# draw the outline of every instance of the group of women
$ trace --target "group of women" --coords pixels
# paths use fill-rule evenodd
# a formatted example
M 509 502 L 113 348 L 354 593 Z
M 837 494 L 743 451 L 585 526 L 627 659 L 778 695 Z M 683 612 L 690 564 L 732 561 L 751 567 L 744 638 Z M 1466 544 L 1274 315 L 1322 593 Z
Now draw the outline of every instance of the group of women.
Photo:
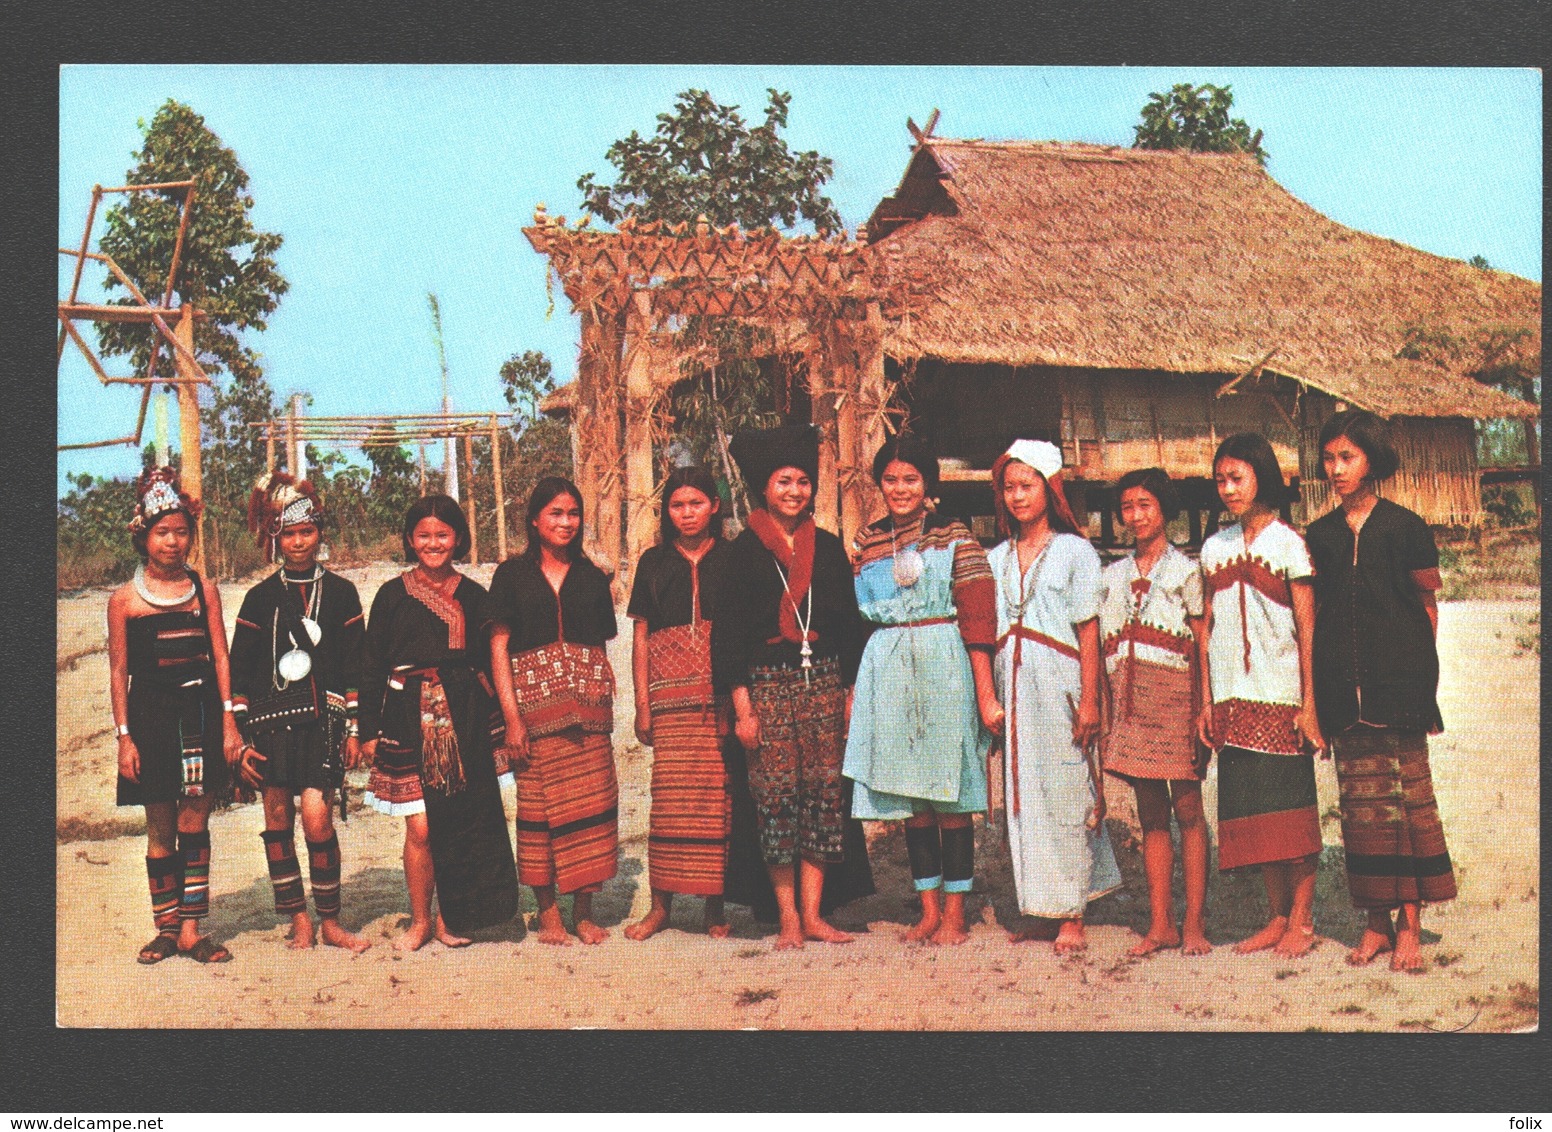
M 1249 433 L 1225 439 L 1213 461 L 1218 493 L 1234 522 L 1208 539 L 1194 563 L 1165 534 L 1178 505 L 1167 473 L 1143 468 L 1118 481 L 1119 509 L 1135 549 L 1104 569 L 1067 503 L 1060 450 L 1046 441 L 1016 440 L 991 469 L 1000 543 L 988 554 L 964 525 L 933 510 L 940 468 L 931 448 L 908 433 L 888 440 L 872 463 L 887 513 L 858 532 L 851 553 L 812 518 L 819 468 L 817 432 L 807 425 L 739 432 L 729 445 L 754 505 L 741 534 L 725 541 L 717 483 L 700 467 L 675 468 L 662 487 L 661 540 L 636 563 L 630 600 L 635 735 L 653 751 L 647 859 L 651 906 L 624 934 L 644 940 L 668 924 L 676 895 L 702 896 L 707 933 L 728 934 L 723 898 L 775 904 L 778 949 L 852 939 L 825 917 L 836 901 L 873 888 L 859 820 L 901 822 L 922 916 L 906 939 L 952 945 L 968 938 L 965 898 L 974 883 L 974 814 L 988 812 L 988 780 L 1000 777 L 1020 920 L 1013 941 L 1052 938 L 1059 954 L 1083 948 L 1086 905 L 1122 883 L 1105 824 L 1103 773 L 1129 782 L 1136 792 L 1151 915 L 1134 955 L 1175 947 L 1204 954 L 1208 840 L 1200 783 L 1217 753 L 1219 867 L 1261 866 L 1268 897 L 1267 924 L 1235 949 L 1298 956 L 1312 948 L 1315 866 L 1321 843 L 1312 757 L 1336 753 L 1351 894 L 1369 922 L 1349 961 L 1363 964 L 1390 950 L 1395 969 L 1421 970 L 1419 907 L 1456 891 L 1428 774 L 1427 735 L 1442 728 L 1436 701 L 1437 550 L 1421 518 L 1376 494 L 1398 463 L 1377 417 L 1346 411 L 1321 432 L 1322 466 L 1341 504 L 1301 536 L 1276 517 L 1287 489 L 1267 440 Z M 272 474 L 253 491 L 249 525 L 282 567 L 246 594 L 228 657 L 216 589 L 184 565 L 198 508 L 167 468 L 142 476 L 132 532 L 145 564 L 108 606 L 121 804 L 145 805 L 154 937 L 139 954 L 146 964 L 177 954 L 219 963 L 231 953 L 198 931 L 208 907 L 210 803 L 244 783 L 264 793 L 264 845 L 278 914 L 290 917 L 292 946 L 368 946 L 339 925 L 340 848 L 330 814 L 346 768 L 371 764 L 366 802 L 405 821 L 404 872 L 412 915 L 395 947 L 454 946 L 516 914 L 519 883 L 532 888 L 543 943 L 602 942 L 592 898 L 618 868 L 618 788 L 610 741 L 615 683 L 604 646 L 618 632 L 607 576 L 581 552 L 582 496 L 565 478 L 542 479 L 527 505 L 527 549 L 497 567 L 488 592 L 453 566 L 470 544 L 462 509 L 446 495 L 423 496 L 404 517 L 406 572 L 381 586 L 365 619 L 354 586 L 321 566 L 323 509 L 311 484 Z M 299 798 L 317 926 L 308 914 L 293 832 Z M 1172 812 L 1180 828 L 1186 914 L 1174 919 Z M 516 782 L 515 855 L 501 800 L 502 782 Z M 569 931 L 557 899 L 572 896 Z

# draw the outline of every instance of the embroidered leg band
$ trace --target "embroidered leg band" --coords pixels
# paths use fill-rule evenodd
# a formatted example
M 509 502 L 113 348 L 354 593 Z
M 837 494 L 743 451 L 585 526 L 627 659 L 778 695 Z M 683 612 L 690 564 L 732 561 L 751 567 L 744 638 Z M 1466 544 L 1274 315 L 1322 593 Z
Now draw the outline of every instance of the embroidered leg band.
M 277 915 L 290 916 L 305 910 L 306 902 L 301 879 L 300 866 L 294 847 L 294 833 L 290 830 L 265 830 L 260 834 L 264 843 L 269 873 L 274 893 L 274 904 Z
M 180 928 L 179 908 L 183 887 L 183 859 L 175 854 L 164 857 L 145 857 L 149 884 L 154 924 L 160 934 L 177 935 Z
M 210 835 L 208 830 L 198 833 L 178 833 L 177 841 L 183 860 L 183 887 L 180 913 L 181 919 L 201 919 L 209 914 Z
M 959 826 L 942 828 L 941 832 L 944 884 L 944 891 L 951 893 L 969 893 L 973 885 L 974 851 L 974 831 L 970 824 Z
M 337 835 L 331 834 L 327 840 L 321 842 L 307 841 L 312 896 L 316 912 L 323 919 L 337 918 L 340 910 L 341 857 Z
M 905 828 L 905 836 L 910 867 L 916 891 L 925 891 L 939 888 L 943 879 L 943 860 L 938 827 L 934 825 L 918 826 L 908 823 Z

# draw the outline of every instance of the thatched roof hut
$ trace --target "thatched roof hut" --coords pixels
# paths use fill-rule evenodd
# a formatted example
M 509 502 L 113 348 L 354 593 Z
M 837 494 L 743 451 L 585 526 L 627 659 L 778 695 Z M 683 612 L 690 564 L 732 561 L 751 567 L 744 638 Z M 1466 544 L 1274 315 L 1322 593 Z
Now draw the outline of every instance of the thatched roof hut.
M 1136 462 L 1162 462 L 1176 474 L 1209 475 L 1210 440 L 1256 422 L 1221 393 L 1258 393 L 1278 406 L 1265 420 L 1289 472 L 1310 475 L 1309 435 L 1341 401 L 1405 421 L 1397 432 L 1419 432 L 1419 452 L 1445 447 L 1456 483 L 1446 497 L 1433 490 L 1410 500 L 1435 522 L 1469 522 L 1480 516 L 1470 419 L 1535 417 L 1536 408 L 1473 380 L 1471 344 L 1495 329 L 1524 328 L 1528 346 L 1540 353 L 1541 286 L 1503 272 L 1485 270 L 1344 227 L 1293 197 L 1248 156 L 1136 150 L 1077 143 L 968 141 L 922 137 L 896 192 L 879 203 L 866 227 L 870 250 L 895 269 L 923 272 L 934 284 L 904 316 L 885 325 L 885 354 L 894 361 L 957 377 L 956 399 L 999 370 L 1036 396 L 1042 386 L 1061 393 L 1061 438 L 1070 462 L 1093 480 L 1107 481 Z M 1408 361 L 1418 342 L 1458 342 L 1469 347 Z M 1432 482 L 1445 468 L 1412 468 Z

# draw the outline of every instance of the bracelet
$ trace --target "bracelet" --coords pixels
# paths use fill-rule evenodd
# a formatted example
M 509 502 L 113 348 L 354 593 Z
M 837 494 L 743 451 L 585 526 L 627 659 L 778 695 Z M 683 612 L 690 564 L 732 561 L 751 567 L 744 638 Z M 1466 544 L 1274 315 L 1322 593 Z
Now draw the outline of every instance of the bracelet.
M 228 699 L 223 701 L 222 707 L 224 712 L 230 714 L 234 714 L 235 710 L 234 705 L 232 700 Z
M 117 737 L 128 737 L 130 734 L 130 730 L 127 724 L 115 724 L 115 730 Z
M 359 737 L 359 726 L 356 720 L 347 720 L 345 727 L 345 736 L 355 738 Z

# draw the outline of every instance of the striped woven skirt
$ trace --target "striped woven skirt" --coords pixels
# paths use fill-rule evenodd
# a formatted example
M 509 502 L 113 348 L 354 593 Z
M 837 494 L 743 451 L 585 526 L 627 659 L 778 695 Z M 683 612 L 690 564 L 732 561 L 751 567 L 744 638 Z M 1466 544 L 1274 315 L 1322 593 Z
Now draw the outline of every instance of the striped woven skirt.
M 650 887 L 674 893 L 709 896 L 722 894 L 731 823 L 731 804 L 727 772 L 721 753 L 722 741 L 716 715 L 697 708 L 653 714 L 653 755 L 648 853 Z
M 618 850 L 618 788 L 609 734 L 588 733 L 574 726 L 552 735 L 531 738 L 529 764 L 516 778 L 516 829 L 518 872 L 521 883 L 539 888 L 553 884 L 562 893 L 595 892 L 616 873 Z
M 1220 871 L 1243 866 L 1291 861 L 1319 852 L 1322 848 L 1313 762 L 1313 756 L 1267 753 L 1226 745 L 1218 753 L 1218 830 Z
M 1445 901 L 1457 895 L 1456 883 L 1432 786 L 1425 733 L 1359 725 L 1333 738 L 1340 794 L 1341 815 L 1349 888 L 1355 907 L 1388 910 L 1404 903 Z

